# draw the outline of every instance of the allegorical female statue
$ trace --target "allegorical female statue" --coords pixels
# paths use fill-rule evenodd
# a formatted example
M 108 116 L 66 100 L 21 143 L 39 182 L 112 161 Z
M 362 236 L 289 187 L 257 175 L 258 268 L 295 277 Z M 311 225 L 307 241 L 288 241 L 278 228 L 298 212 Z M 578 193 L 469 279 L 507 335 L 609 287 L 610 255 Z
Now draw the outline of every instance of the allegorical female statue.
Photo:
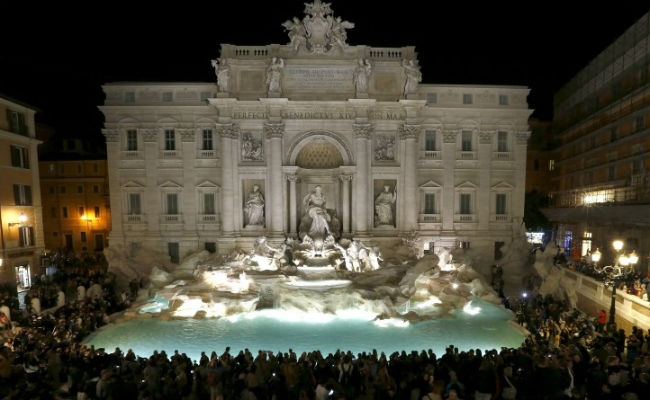
M 268 92 L 280 92 L 281 86 L 281 80 L 282 70 L 284 67 L 284 62 L 282 58 L 273 57 L 273 58 L 270 64 L 267 68 L 266 84 L 268 85 Z
M 312 220 L 309 228 L 308 235 L 312 237 L 319 236 L 325 236 L 331 232 L 329 224 L 331 218 L 326 209 L 326 199 L 322 192 L 322 187 L 318 184 L 313 191 L 305 196 L 303 200 L 303 205 L 305 212 Z
M 253 184 L 253 190 L 249 194 L 244 207 L 244 212 L 246 217 L 247 225 L 264 225 L 264 206 L 265 202 L 262 194 L 259 190 L 260 188 L 258 184 Z
M 387 185 L 384 185 L 384 191 L 380 193 L 377 197 L 375 201 L 376 225 L 394 225 L 393 210 L 393 205 L 396 200 L 396 188 L 392 193 L 388 190 L 391 188 Z

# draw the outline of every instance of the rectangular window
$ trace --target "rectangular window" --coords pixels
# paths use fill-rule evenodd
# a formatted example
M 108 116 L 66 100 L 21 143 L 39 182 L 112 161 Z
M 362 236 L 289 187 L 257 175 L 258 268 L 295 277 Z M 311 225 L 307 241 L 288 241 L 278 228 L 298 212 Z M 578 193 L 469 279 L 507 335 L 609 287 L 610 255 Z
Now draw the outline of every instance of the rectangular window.
M 93 193 L 99 193 L 99 185 L 93 185 Z
M 608 169 L 608 180 L 615 180 L 616 178 L 616 167 L 614 166 L 609 166 Z
M 178 195 L 175 193 L 168 193 L 166 196 L 166 214 L 171 215 L 177 215 L 178 213 Z
M 59 191 L 61 194 L 65 194 L 66 192 L 66 187 L 64 186 L 60 186 Z
M 79 216 L 82 217 L 85 215 L 85 211 L 84 207 L 79 207 Z
M 642 163 L 641 159 L 636 159 L 632 161 L 632 174 L 639 174 L 641 171 Z
M 55 194 L 55 187 L 53 186 L 49 186 L 49 193 L 51 194 Z
M 497 142 L 498 148 L 498 152 L 507 152 L 508 150 L 508 133 L 504 131 L 499 131 L 498 134 L 498 144 Z
M 502 105 L 508 105 L 508 96 L 506 95 L 499 95 L 499 104 Z
M 502 215 L 506 214 L 506 194 L 496 194 L 496 214 L 498 215 Z
M 437 102 L 437 93 L 435 92 L 431 92 L 426 94 L 426 100 L 427 104 L 436 104 Z
M 539 165 L 540 167 L 539 159 L 534 159 L 533 166 L 534 171 L 539 171 Z
M 431 130 L 427 130 L 425 133 L 425 151 L 435 151 L 436 149 L 436 131 Z
M 31 186 L 19 184 L 13 184 L 14 197 L 15 205 L 28 206 L 32 205 L 32 195 Z
M 165 130 L 165 138 L 164 136 L 165 142 L 165 150 L 171 151 L 175 150 L 175 134 L 174 130 Z
M 137 139 L 137 130 L 127 130 L 126 134 L 127 144 L 127 151 L 136 151 L 138 150 Z
M 179 264 L 179 243 L 168 243 L 168 253 L 170 257 L 171 262 L 175 264 Z
M 635 120 L 635 130 L 636 132 L 640 131 L 644 129 L 644 117 L 642 116 L 637 116 Z
M 463 94 L 463 104 L 472 104 L 473 102 L 472 94 Z
M 29 167 L 28 150 L 24 147 L 16 146 L 11 144 L 11 162 L 13 167 L 23 168 L 28 169 Z
M 28 131 L 27 126 L 25 122 L 25 116 L 23 113 L 16 111 L 7 109 L 7 119 L 9 123 L 9 129 L 11 132 L 26 136 L 28 135 Z
M 435 209 L 435 194 L 431 193 L 426 193 L 425 196 L 425 202 L 424 213 L 427 214 L 436 214 Z
M 471 214 L 471 194 L 467 194 L 463 193 L 464 194 L 460 194 L 460 214 Z
M 78 185 L 77 188 L 77 192 L 78 194 L 82 194 L 84 191 L 83 185 Z
M 98 164 L 93 164 L 93 171 L 94 173 L 98 173 L 99 172 L 99 168 Z
M 549 165 L 548 167 L 549 171 L 553 171 L 555 168 L 555 161 L 554 159 L 550 159 L 549 161 Z
M 130 92 L 125 92 L 124 102 L 130 104 L 135 103 L 135 92 L 129 91 Z
M 461 150 L 464 151 L 472 151 L 472 131 L 469 131 L 463 130 L 461 136 L 461 141 L 462 139 L 461 146 Z
M 141 213 L 141 200 L 140 193 L 129 193 L 128 196 L 128 214 L 131 215 L 140 215 Z
M 63 206 L 62 209 L 62 214 L 63 218 L 68 218 L 68 211 L 67 206 Z
M 215 197 L 214 193 L 204 193 L 204 214 L 209 215 L 214 215 L 215 213 Z
M 81 242 L 86 242 L 87 240 L 86 232 L 80 232 L 80 238 Z
M 173 100 L 173 92 L 163 92 L 163 98 L 162 96 L 163 102 L 172 102 Z
M 502 247 L 503 247 L 505 243 L 503 242 L 494 242 L 494 257 L 495 261 L 496 261 L 500 260 L 503 256 L 502 251 Z
M 212 130 L 208 129 L 204 129 L 202 132 L 202 150 L 213 150 L 213 139 Z
M 19 242 L 20 247 L 33 246 L 34 246 L 34 228 L 30 226 L 24 226 L 19 228 L 19 238 L 20 244 Z
M 100 216 L 100 208 L 99 206 L 95 206 L 94 209 L 94 216 L 95 218 L 99 218 Z

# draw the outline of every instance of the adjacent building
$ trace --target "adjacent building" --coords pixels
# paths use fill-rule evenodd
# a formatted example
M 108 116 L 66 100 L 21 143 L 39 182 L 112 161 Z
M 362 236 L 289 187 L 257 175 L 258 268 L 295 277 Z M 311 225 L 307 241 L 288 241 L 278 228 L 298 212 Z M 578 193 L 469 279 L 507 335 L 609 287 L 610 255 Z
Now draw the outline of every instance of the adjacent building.
M 107 165 L 104 154 L 85 151 L 81 140 L 74 139 L 57 140 L 56 147 L 60 149 L 58 152 L 45 154 L 39 163 L 41 182 L 41 191 L 44 195 L 43 200 L 45 246 L 47 250 L 80 255 L 104 251 L 111 222 L 108 189 Z
M 647 267 L 650 244 L 650 29 L 647 14 L 592 61 L 556 94 L 554 100 L 554 128 L 556 136 L 561 142 L 555 163 L 556 175 L 554 185 L 556 189 L 552 194 L 553 208 L 546 210 L 547 217 L 557 224 L 558 241 L 575 257 L 586 255 L 598 247 L 603 253 L 603 263 L 612 264 L 614 257 L 611 243 L 615 238 L 625 241 L 625 251 L 636 250 L 641 268 Z
M 422 251 L 433 251 L 439 247 L 471 247 L 486 253 L 485 261 L 491 263 L 501 247 L 522 233 L 528 124 L 527 88 L 514 86 L 418 84 L 421 78 L 414 47 L 386 48 L 348 45 L 339 31 L 321 32 L 312 24 L 331 16 L 331 9 L 318 2 L 307 6 L 307 16 L 293 29 L 289 45 L 238 46 L 222 44 L 219 60 L 214 60 L 218 83 L 110 83 L 103 86 L 107 101 L 99 108 L 104 113 L 112 214 L 111 246 L 123 246 L 126 250 L 144 246 L 168 255 L 174 263 L 196 249 L 225 251 L 237 247 L 247 248 L 262 234 L 275 241 L 288 237 L 304 238 L 309 228 L 311 195 L 320 189 L 325 198 L 330 231 L 337 237 L 353 237 L 388 245 L 415 231 Z M 301 32 L 302 28 L 314 32 L 310 37 Z
M 43 240 L 41 196 L 40 192 L 37 147 L 40 141 L 35 138 L 34 116 L 37 110 L 35 108 L 0 95 L 0 177 L 0 250 L 0 284 L 16 285 L 20 289 L 31 286 L 32 276 L 41 273 L 41 257 L 44 246 Z

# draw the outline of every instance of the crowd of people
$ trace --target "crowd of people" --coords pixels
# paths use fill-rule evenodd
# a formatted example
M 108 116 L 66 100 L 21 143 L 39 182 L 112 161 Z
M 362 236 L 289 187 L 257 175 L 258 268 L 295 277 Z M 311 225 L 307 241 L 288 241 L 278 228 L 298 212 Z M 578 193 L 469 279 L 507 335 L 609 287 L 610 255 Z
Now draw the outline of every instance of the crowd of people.
M 72 291 L 65 305 L 54 311 L 39 314 L 32 310 L 22 310 L 12 315 L 12 330 L 3 331 L 4 344 L 0 349 L 0 399 L 274 399 L 425 399 L 537 399 L 637 399 L 650 391 L 650 335 L 636 328 L 628 335 L 622 330 L 599 330 L 598 320 L 569 308 L 565 302 L 531 293 L 527 298 L 506 299 L 505 304 L 515 312 L 517 322 L 531 333 L 520 347 L 485 351 L 478 349 L 463 351 L 451 345 L 439 356 L 428 350 L 388 354 L 375 350 L 355 354 L 343 351 L 325 355 L 316 350 L 308 353 L 253 351 L 245 350 L 231 354 L 230 349 L 219 355 L 207 349 L 198 360 L 191 360 L 185 353 L 158 351 L 146 358 L 135 355 L 133 351 L 117 349 L 106 352 L 80 343 L 92 332 L 109 321 L 109 315 L 124 309 L 133 293 L 119 293 L 110 275 L 102 272 L 83 275 L 64 270 L 36 285 L 36 289 L 57 285 L 61 288 L 101 285 L 101 296 L 81 296 L 78 290 Z M 128 290 L 138 290 L 138 283 L 133 281 Z M 5 294 L 1 296 L 3 304 L 11 301 Z
M 625 276 L 618 284 L 617 290 L 637 297 L 645 301 L 650 301 L 650 277 L 641 275 L 640 273 L 636 272 Z M 566 264 L 566 267 L 591 277 L 601 282 L 606 280 L 606 273 L 602 268 L 598 268 L 592 263 L 583 259 L 578 259 Z

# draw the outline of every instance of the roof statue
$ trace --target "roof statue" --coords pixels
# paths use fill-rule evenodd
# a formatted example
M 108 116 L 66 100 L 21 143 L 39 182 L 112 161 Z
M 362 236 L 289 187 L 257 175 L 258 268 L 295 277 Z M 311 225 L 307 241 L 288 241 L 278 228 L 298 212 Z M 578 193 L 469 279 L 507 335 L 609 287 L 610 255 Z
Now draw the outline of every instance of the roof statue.
M 312 53 L 318 54 L 322 54 L 336 50 L 345 50 L 348 46 L 346 42 L 347 38 L 347 34 L 346 29 L 350 29 L 354 28 L 354 24 L 348 21 L 344 21 L 339 17 L 334 17 L 329 3 L 325 3 L 320 0 L 314 0 L 314 3 L 305 3 L 305 16 L 301 21 L 295 16 L 292 20 L 288 20 L 282 25 L 288 33 L 290 40 L 288 45 L 295 51 L 305 50 Z

